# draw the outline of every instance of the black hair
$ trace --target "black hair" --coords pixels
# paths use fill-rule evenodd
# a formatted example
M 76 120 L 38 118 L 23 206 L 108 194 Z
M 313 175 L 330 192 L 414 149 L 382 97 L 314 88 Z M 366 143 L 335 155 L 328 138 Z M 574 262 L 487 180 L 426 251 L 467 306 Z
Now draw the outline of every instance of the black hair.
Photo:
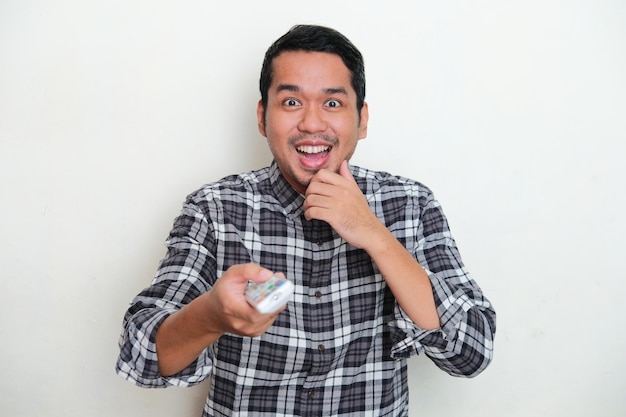
M 272 80 L 272 60 L 285 51 L 298 51 L 325 52 L 338 55 L 351 73 L 351 82 L 357 96 L 356 104 L 359 115 L 365 100 L 365 74 L 363 57 L 359 50 L 344 35 L 333 29 L 326 27 L 314 25 L 296 25 L 272 44 L 266 52 L 261 71 L 259 84 L 263 108 L 267 109 L 268 93 Z

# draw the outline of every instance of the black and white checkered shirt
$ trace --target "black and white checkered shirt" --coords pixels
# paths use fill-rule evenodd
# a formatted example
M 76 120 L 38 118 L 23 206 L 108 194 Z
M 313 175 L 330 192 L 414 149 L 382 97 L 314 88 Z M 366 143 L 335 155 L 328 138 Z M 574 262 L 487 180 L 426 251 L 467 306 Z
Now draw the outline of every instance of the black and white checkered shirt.
M 452 375 L 473 376 L 481 372 L 491 361 L 495 328 L 495 311 L 464 267 L 442 211 L 429 189 L 414 181 L 357 167 L 351 169 L 372 210 L 429 274 L 442 327 L 436 330 L 424 331 L 417 327 L 397 304 L 379 271 L 367 253 L 348 244 L 326 222 L 305 220 L 302 209 L 303 197 L 290 186 L 274 164 L 267 168 L 227 178 L 206 186 L 189 196 L 167 240 L 167 252 L 150 287 L 141 292 L 132 302 L 125 316 L 117 372 L 138 385 L 146 387 L 187 386 L 212 378 L 203 416 L 406 416 L 408 400 L 406 358 L 422 352 L 439 367 Z M 159 375 L 155 343 L 156 329 L 166 317 L 209 289 L 231 265 L 253 262 L 274 271 L 282 271 L 295 285 L 294 297 L 269 330 L 260 337 L 250 338 L 226 334 L 204 351 L 196 361 L 179 374 L 166 378 Z

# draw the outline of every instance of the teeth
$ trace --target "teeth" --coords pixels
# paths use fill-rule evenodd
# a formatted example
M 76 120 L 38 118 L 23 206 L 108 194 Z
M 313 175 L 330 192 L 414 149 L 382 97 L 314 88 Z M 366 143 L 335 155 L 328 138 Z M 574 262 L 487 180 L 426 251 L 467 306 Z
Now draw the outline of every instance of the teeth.
M 296 148 L 298 152 L 309 154 L 315 154 L 323 152 L 327 152 L 330 148 L 330 146 L 300 146 Z

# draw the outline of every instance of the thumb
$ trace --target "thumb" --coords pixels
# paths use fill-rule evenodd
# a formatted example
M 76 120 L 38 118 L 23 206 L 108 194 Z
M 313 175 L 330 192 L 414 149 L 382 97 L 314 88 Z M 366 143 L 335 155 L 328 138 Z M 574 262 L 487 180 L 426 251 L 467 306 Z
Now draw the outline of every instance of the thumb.
M 253 263 L 235 265 L 229 268 L 228 272 L 235 277 L 243 282 L 253 281 L 256 282 L 264 282 L 272 275 L 272 271 Z
M 349 166 L 347 160 L 343 160 L 341 164 L 339 170 L 339 174 L 343 177 L 353 182 L 355 182 L 354 178 L 349 168 Z

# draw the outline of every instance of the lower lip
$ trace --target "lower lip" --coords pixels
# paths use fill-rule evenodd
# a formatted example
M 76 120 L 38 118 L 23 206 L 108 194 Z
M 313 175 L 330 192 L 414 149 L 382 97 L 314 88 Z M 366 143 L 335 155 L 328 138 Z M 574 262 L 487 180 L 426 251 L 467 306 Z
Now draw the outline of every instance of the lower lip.
M 319 169 L 326 165 L 329 159 L 330 151 L 316 154 L 308 154 L 298 153 L 300 164 L 304 167 L 308 169 Z

